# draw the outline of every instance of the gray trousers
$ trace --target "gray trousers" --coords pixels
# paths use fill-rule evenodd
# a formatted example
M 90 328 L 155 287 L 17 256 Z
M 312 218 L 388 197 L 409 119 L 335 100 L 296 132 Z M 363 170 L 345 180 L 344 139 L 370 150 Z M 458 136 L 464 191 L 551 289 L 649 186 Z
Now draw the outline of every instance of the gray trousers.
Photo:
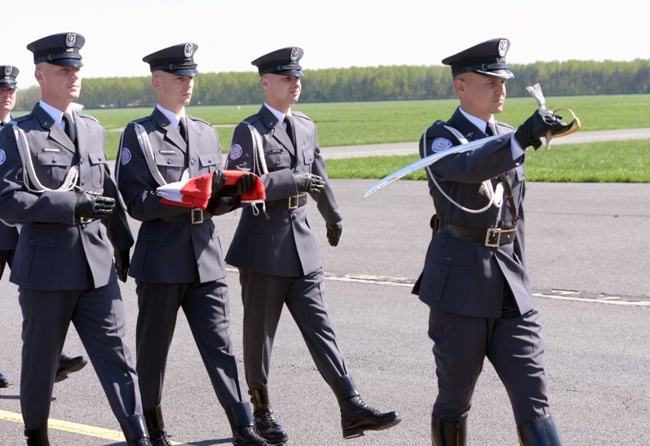
M 125 316 L 123 303 L 117 281 L 102 287 L 85 290 L 63 291 L 42 291 L 19 288 L 19 300 L 23 316 L 23 340 L 20 396 L 23 419 L 27 430 L 34 430 L 47 426 L 55 375 L 70 322 L 74 324 L 106 395 L 111 408 L 117 420 L 122 421 L 131 415 L 143 413 L 137 375 L 133 366 L 129 349 L 125 342 Z
M 267 385 L 270 367 L 273 344 L 281 314 L 285 303 L 305 341 L 309 351 L 319 371 L 327 383 L 331 385 L 335 380 L 347 374 L 347 369 L 328 316 L 324 290 L 324 276 L 321 269 L 314 273 L 298 277 L 281 277 L 262 274 L 240 269 L 240 280 L 242 287 L 242 297 L 244 309 L 244 332 L 243 336 L 245 372 L 248 386 L 252 389 Z
M 227 408 L 237 402 L 243 401 L 242 390 L 236 361 L 231 340 L 230 323 L 230 312 L 228 288 L 225 279 L 201 284 L 197 282 L 176 284 L 137 281 L 139 311 L 136 330 L 137 369 L 140 379 L 143 405 L 147 411 L 160 405 L 167 361 L 170 346 L 176 326 L 178 311 L 182 308 L 211 381 L 213 388 L 222 407 Z
M 472 317 L 448 312 L 430 307 L 429 336 L 434 342 L 433 351 L 436 363 L 436 372 L 438 384 L 438 395 L 433 407 L 433 416 L 448 422 L 465 421 L 468 416 L 476 383 L 483 368 L 484 358 L 488 358 L 505 387 L 512 406 L 517 426 L 540 418 L 549 412 L 546 390 L 546 377 L 543 366 L 544 346 L 537 310 L 532 310 L 524 315 L 495 319 Z

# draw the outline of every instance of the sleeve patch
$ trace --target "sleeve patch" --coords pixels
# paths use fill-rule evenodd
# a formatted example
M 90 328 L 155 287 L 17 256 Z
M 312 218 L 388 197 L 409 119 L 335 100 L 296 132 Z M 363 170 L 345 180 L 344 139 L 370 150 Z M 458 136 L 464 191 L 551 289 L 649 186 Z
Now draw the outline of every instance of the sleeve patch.
M 235 160 L 241 157 L 243 152 L 242 147 L 238 144 L 234 144 L 230 149 L 229 153 L 229 157 L 231 160 Z
M 435 153 L 436 153 L 444 151 L 452 147 L 453 143 L 448 139 L 443 137 L 437 137 L 432 143 L 431 148 L 434 154 Z
M 121 160 L 121 165 L 125 165 L 129 163 L 132 157 L 131 151 L 127 148 L 123 147 L 121 151 L 121 157 L 120 162 Z

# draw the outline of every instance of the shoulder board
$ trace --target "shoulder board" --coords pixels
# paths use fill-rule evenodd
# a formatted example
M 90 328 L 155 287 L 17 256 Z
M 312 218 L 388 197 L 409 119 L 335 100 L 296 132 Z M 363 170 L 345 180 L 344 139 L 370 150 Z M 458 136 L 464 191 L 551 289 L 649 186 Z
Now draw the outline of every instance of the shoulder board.
M 241 122 L 243 124 L 251 124 L 251 125 L 255 122 L 260 120 L 261 118 L 262 117 L 258 114 L 255 114 L 248 117 Z
M 204 120 L 200 118 L 193 116 L 188 115 L 185 117 L 191 120 L 196 122 L 200 122 L 205 124 L 209 126 L 211 126 L 211 124 Z
M 25 115 L 18 117 L 13 118 L 12 121 L 16 123 L 18 123 L 26 121 L 32 118 L 31 112 L 30 114 Z
M 506 127 L 512 129 L 513 131 L 515 130 L 514 127 L 507 123 L 499 121 L 496 121 L 496 123 L 500 126 Z
M 77 115 L 83 118 L 89 119 L 99 123 L 99 122 L 94 116 L 87 113 L 79 112 L 78 111 Z
M 136 123 L 141 124 L 151 120 L 151 116 L 147 116 L 147 117 L 140 118 L 132 121 L 128 124 L 134 124 Z
M 297 117 L 311 121 L 313 120 L 307 116 L 303 113 L 299 111 L 292 111 L 292 114 Z

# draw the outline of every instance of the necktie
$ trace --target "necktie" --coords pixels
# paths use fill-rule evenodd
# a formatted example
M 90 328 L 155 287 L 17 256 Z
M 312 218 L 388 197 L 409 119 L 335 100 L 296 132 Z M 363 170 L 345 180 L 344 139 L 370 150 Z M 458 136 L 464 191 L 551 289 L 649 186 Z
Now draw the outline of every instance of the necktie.
M 497 134 L 495 126 L 493 122 L 488 122 L 487 125 L 486 129 L 486 133 L 488 136 L 492 136 Z
M 184 141 L 187 143 L 187 135 L 186 130 L 185 119 L 184 118 L 180 118 L 179 121 L 179 132 Z
M 72 122 L 72 118 L 70 114 L 68 113 L 64 113 L 63 116 L 63 120 L 65 124 L 65 132 L 69 138 L 73 143 L 76 147 L 76 141 L 75 134 Z
M 295 147 L 295 137 L 292 122 L 292 117 L 288 115 L 285 115 L 284 121 L 286 125 L 286 131 L 291 141 L 293 146 Z

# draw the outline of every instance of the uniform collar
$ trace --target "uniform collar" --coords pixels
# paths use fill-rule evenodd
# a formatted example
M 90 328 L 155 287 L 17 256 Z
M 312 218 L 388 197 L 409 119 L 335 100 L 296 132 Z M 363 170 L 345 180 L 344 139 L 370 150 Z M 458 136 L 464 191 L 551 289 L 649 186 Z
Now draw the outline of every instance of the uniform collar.
M 463 116 L 475 126 L 479 129 L 484 132 L 486 131 L 488 122 L 485 121 L 479 118 L 469 114 L 459 107 L 459 111 L 463 114 Z M 494 119 L 494 117 L 492 117 L 491 121 L 495 126 L 496 128 L 496 123 Z
M 157 104 L 156 107 L 170 122 L 175 128 L 178 128 L 179 122 L 181 118 L 185 118 L 185 115 L 184 108 L 181 114 L 177 115 L 173 112 L 163 107 L 159 104 Z

